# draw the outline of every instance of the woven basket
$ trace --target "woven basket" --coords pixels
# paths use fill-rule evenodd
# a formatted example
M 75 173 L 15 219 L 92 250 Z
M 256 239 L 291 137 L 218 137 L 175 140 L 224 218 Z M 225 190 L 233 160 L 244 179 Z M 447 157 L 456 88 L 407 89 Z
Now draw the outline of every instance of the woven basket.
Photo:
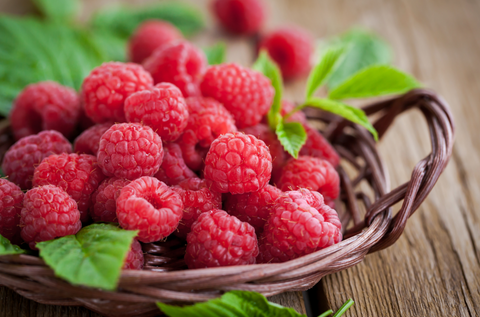
M 435 94 L 426 90 L 414 90 L 400 97 L 376 103 L 364 108 L 367 115 L 376 117 L 375 127 L 381 137 L 400 113 L 413 108 L 418 108 L 428 124 L 432 149 L 430 154 L 415 166 L 410 181 L 390 191 L 387 173 L 371 136 L 366 130 L 338 117 L 316 111 L 308 112 L 309 119 L 321 121 L 328 124 L 324 133 L 332 142 L 344 160 L 349 162 L 338 167 L 342 192 L 339 214 L 345 229 L 353 219 L 353 224 L 344 234 L 344 240 L 338 244 L 285 263 L 187 270 L 183 261 L 185 246 L 180 240 L 173 239 L 162 242 L 143 244 L 146 264 L 144 271 L 122 271 L 118 291 L 112 292 L 75 286 L 55 277 L 53 272 L 40 258 L 27 255 L 0 256 L 0 285 L 5 285 L 25 297 L 40 303 L 56 305 L 74 306 L 81 305 L 106 316 L 143 316 L 159 314 L 154 302 L 190 303 L 208 300 L 230 290 L 246 290 L 259 292 L 269 296 L 288 291 L 301 291 L 309 289 L 325 276 L 353 266 L 362 261 L 366 254 L 381 250 L 393 244 L 401 235 L 408 219 L 418 208 L 432 189 L 445 167 L 451 155 L 454 136 L 454 125 L 452 116 L 446 102 Z M 403 199 L 403 205 L 394 217 L 391 207 Z M 0 142 L 5 146 L 9 141 L 0 137 Z M 347 167 L 355 172 L 346 174 Z M 6 136 L 5 130 L 0 135 Z

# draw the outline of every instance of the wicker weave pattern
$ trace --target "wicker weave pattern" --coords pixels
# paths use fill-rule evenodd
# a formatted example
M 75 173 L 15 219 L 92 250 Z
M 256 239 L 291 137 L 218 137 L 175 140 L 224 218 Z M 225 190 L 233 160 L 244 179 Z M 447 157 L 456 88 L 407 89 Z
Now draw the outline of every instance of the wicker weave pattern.
M 418 108 L 428 124 L 432 149 L 430 154 L 418 163 L 412 173 L 410 181 L 390 191 L 388 183 L 388 175 L 371 137 L 366 130 L 339 118 L 314 111 L 308 113 L 310 118 L 329 123 L 326 135 L 333 143 L 342 157 L 349 162 L 359 173 L 351 180 L 342 166 L 338 169 L 341 179 L 342 199 L 346 207 L 346 211 L 338 210 L 344 227 L 353 219 L 353 227 L 346 231 L 344 240 L 340 243 L 306 256 L 281 264 L 269 264 L 190 270 L 186 270 L 183 260 L 184 244 L 177 240 L 143 245 L 146 256 L 146 269 L 142 271 L 127 271 L 122 273 L 118 292 L 110 292 L 73 286 L 55 277 L 51 269 L 45 266 L 41 259 L 28 255 L 0 256 L 0 284 L 11 288 L 23 296 L 41 303 L 57 305 L 81 305 L 107 316 L 144 316 L 157 314 L 156 301 L 185 303 L 203 301 L 216 297 L 225 291 L 236 289 L 256 291 L 268 296 L 284 292 L 310 289 L 324 276 L 350 267 L 362 261 L 366 254 L 381 250 L 393 244 L 401 235 L 408 219 L 426 198 L 446 166 L 451 155 L 454 136 L 454 125 L 452 116 L 446 102 L 434 93 L 426 90 L 414 90 L 402 96 L 365 107 L 365 112 L 378 118 L 374 125 L 381 137 L 397 116 L 408 109 Z M 373 191 L 375 199 L 372 203 L 369 196 L 362 191 L 359 185 L 362 180 L 366 180 Z M 403 200 L 403 204 L 399 212 L 393 217 L 391 206 Z M 362 217 L 361 209 L 366 209 L 366 216 Z

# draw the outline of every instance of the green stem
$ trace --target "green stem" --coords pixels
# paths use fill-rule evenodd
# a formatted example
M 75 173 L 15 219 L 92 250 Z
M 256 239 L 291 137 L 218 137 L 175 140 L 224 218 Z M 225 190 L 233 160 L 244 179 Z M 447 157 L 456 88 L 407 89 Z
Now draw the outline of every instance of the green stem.
M 286 120 L 296 112 L 297 112 L 303 109 L 309 105 L 306 103 L 304 103 L 300 105 L 291 110 L 291 111 L 284 116 L 284 120 Z
M 334 313 L 333 312 L 331 309 L 325 312 L 319 316 L 317 317 L 326 317 Z
M 351 299 L 349 299 L 349 300 L 342 305 L 342 307 L 331 317 L 339 317 L 343 315 L 354 303 L 355 302 Z

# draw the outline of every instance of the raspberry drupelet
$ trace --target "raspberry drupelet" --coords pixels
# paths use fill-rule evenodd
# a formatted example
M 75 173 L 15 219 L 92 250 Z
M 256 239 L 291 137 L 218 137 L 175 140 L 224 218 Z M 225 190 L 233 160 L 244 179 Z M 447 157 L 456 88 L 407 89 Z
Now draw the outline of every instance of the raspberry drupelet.
M 303 125 L 307 134 L 307 139 L 300 151 L 299 154 L 305 156 L 311 156 L 327 160 L 331 164 L 335 167 L 339 165 L 340 161 L 340 158 L 337 152 L 324 136 L 316 129 L 311 126 L 307 123 L 303 124 Z
M 21 212 L 23 205 L 24 194 L 18 186 L 6 179 L 0 178 L 0 235 L 8 239 L 13 244 L 20 244 L 22 241 L 20 234 L 21 229 L 19 225 Z
M 163 145 L 164 155 L 163 161 L 158 172 L 153 176 L 166 184 L 171 186 L 176 185 L 184 180 L 198 176 L 193 172 L 193 171 L 189 169 L 185 163 L 182 155 L 182 151 L 180 147 L 177 143 L 166 143 Z
M 142 248 L 140 243 L 135 239 L 133 239 L 131 247 L 125 259 L 123 269 L 126 270 L 142 270 L 144 266 L 144 257 Z
M 117 218 L 116 213 L 116 200 L 117 200 L 122 188 L 130 183 L 130 180 L 118 178 L 109 178 L 104 180 L 95 191 L 91 195 L 90 215 L 95 222 L 116 222 Z
M 94 125 L 84 131 L 75 139 L 74 144 L 74 152 L 78 154 L 88 154 L 96 156 L 98 151 L 100 139 L 103 134 L 112 126 L 112 123 L 105 123 L 103 124 L 98 124 Z
M 257 239 L 254 228 L 250 224 L 241 221 L 222 210 L 215 209 L 208 212 L 202 213 L 197 220 L 192 226 L 191 231 L 187 237 L 187 247 L 185 257 L 185 261 L 189 269 L 227 266 L 240 265 L 255 264 L 255 258 L 258 254 L 258 246 Z
M 213 2 L 213 10 L 217 18 L 223 27 L 228 31 L 235 34 L 244 35 L 248 35 L 253 34 L 259 31 L 264 22 L 265 16 L 265 9 L 262 1 L 258 0 L 217 0 Z

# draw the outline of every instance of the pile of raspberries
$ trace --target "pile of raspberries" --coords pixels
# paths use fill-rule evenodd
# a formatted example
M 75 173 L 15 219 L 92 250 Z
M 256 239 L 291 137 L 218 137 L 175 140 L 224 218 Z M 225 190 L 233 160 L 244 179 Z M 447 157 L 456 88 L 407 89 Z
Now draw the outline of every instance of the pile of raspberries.
M 339 195 L 339 176 L 335 169 L 339 162 L 339 156 L 325 138 L 308 123 L 302 112 L 297 113 L 290 119 L 303 123 L 309 137 L 297 160 L 286 153 L 265 119 L 273 100 L 274 90 L 268 78 L 253 70 L 233 63 L 208 66 L 203 52 L 185 40 L 177 29 L 166 22 L 148 21 L 140 26 L 130 40 L 129 53 L 132 63 L 108 62 L 94 69 L 84 80 L 80 93 L 54 82 L 40 82 L 27 86 L 15 100 L 10 117 L 12 131 L 16 141 L 3 158 L 2 169 L 7 178 L 0 179 L 0 234 L 14 243 L 36 249 L 36 243 L 75 234 L 85 225 L 95 222 L 113 222 L 127 230 L 139 230 L 125 261 L 124 269 L 141 269 L 144 263 L 141 244 L 164 240 L 172 234 L 186 241 L 185 262 L 189 268 L 198 268 L 265 263 L 279 263 L 297 258 L 342 241 L 341 223 L 335 209 L 335 201 Z M 216 1 L 219 15 L 226 14 L 224 3 L 238 1 Z M 294 105 L 284 100 L 282 112 L 290 111 Z

